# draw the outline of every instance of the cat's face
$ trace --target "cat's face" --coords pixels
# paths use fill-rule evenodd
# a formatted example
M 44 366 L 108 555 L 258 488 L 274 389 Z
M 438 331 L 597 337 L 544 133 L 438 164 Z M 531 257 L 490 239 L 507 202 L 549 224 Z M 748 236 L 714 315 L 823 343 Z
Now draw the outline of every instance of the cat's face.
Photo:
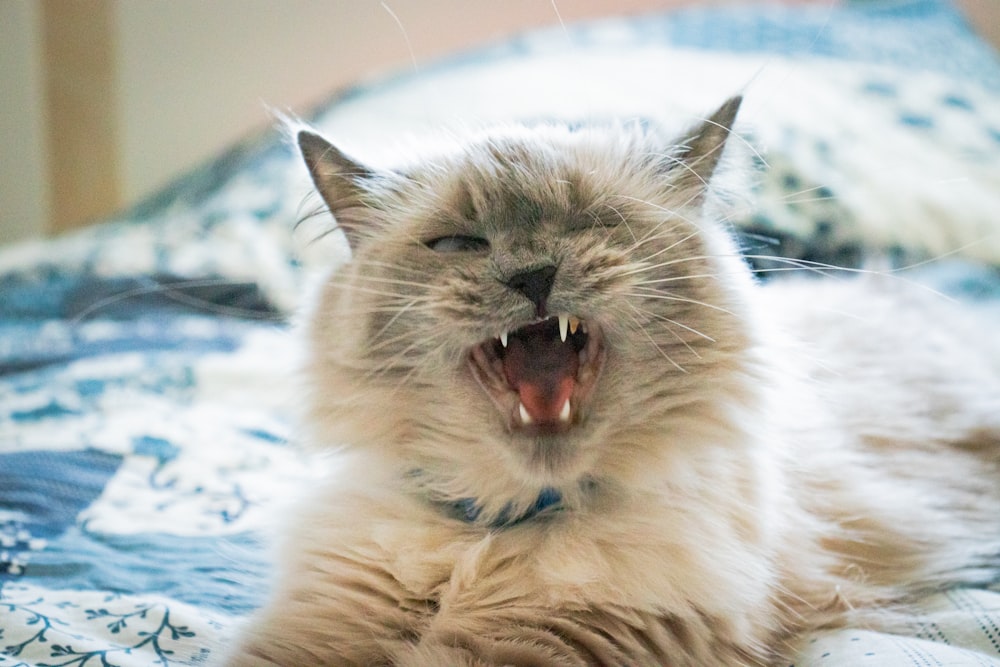
M 722 392 L 746 342 L 740 330 L 738 287 L 743 270 L 724 232 L 701 217 L 705 186 L 715 167 L 739 101 L 733 101 L 685 138 L 685 146 L 656 145 L 639 130 L 510 130 L 402 172 L 379 173 L 353 162 L 314 134 L 302 133 L 299 140 L 317 185 L 352 245 L 353 259 L 332 276 L 314 315 L 316 413 L 324 436 L 380 447 L 415 469 L 455 476 L 454 486 L 485 483 L 486 477 L 555 486 L 608 472 L 629 458 L 640 461 L 650 433 L 674 427 L 682 438 L 686 410 L 703 410 L 713 391 Z

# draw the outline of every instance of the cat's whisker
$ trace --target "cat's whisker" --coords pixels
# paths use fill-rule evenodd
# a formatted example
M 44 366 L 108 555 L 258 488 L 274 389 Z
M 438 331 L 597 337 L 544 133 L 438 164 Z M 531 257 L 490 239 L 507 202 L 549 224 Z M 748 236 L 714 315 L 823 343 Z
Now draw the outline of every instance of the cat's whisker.
M 721 258 L 752 259 L 784 263 L 792 266 L 753 269 L 753 273 L 761 273 L 789 271 L 808 271 L 827 276 L 827 272 L 866 273 L 870 274 L 881 273 L 873 270 L 846 267 L 810 260 L 800 259 L 769 255 L 739 253 L 730 255 L 688 255 L 652 265 L 640 266 L 631 273 L 640 273 L 662 269 L 688 262 L 703 262 Z
M 661 255 L 673 250 L 678 246 L 683 244 L 700 235 L 700 230 L 695 230 L 679 239 L 667 246 L 645 257 L 640 261 L 647 262 Z
M 428 350 L 427 352 L 429 355 L 436 356 L 440 355 L 451 342 L 446 338 L 448 331 L 442 331 L 439 337 L 442 338 L 442 342 L 438 343 L 436 347 Z M 407 372 L 399 381 L 402 386 L 410 382 L 415 374 L 422 369 L 422 366 L 416 364 L 411 366 Z M 425 338 L 425 343 L 428 341 Z
M 403 342 L 409 342 L 408 346 L 402 350 L 396 352 L 396 356 L 407 353 L 420 344 L 428 341 L 447 332 L 448 328 L 440 325 L 438 333 L 430 333 L 424 332 L 417 338 L 412 331 L 404 331 L 391 337 L 385 338 L 380 338 L 380 336 L 372 336 L 372 341 L 367 348 L 369 352 L 380 352 L 385 349 Z M 388 329 L 384 328 L 378 333 L 382 336 Z
M 685 303 L 701 306 L 736 317 L 736 314 L 726 308 L 695 299 L 674 295 L 657 290 L 639 287 L 638 289 L 650 290 L 646 293 L 636 292 L 625 293 L 625 295 L 641 299 L 655 299 Z
M 414 287 L 420 290 L 432 292 L 441 290 L 441 286 L 428 283 L 381 276 L 373 276 L 369 275 L 364 278 L 365 282 L 379 283 L 387 285 L 396 285 L 410 287 Z
M 679 241 L 675 239 L 677 228 L 685 226 L 683 222 L 677 221 L 677 224 L 665 230 L 661 230 L 662 224 L 672 220 L 666 219 L 659 223 L 646 235 L 638 242 L 628 249 L 629 255 L 638 252 L 641 247 L 647 244 L 666 239 L 674 239 L 674 243 L 671 244 L 671 248 L 676 247 L 677 245 L 697 236 L 698 230 L 693 230 L 690 236 L 685 237 Z M 647 261 L 656 255 L 648 255 L 639 259 L 638 261 Z M 662 249 L 655 254 L 663 253 Z
M 806 198 L 801 196 L 820 191 L 830 192 L 829 186 L 821 185 L 817 185 L 812 187 L 798 190 L 784 195 L 778 199 L 778 201 L 800 203 L 808 203 L 822 201 L 833 201 L 838 198 L 832 194 Z
M 712 123 L 721 129 L 725 130 L 729 138 L 735 138 L 743 147 L 747 149 L 754 160 L 758 161 L 761 166 L 766 169 L 770 169 L 770 164 L 765 157 L 753 143 L 748 139 L 735 130 L 716 123 Z
M 359 265 L 365 267 L 373 267 L 384 268 L 396 271 L 408 271 L 417 274 L 424 275 L 427 273 L 427 269 L 423 267 L 410 267 L 370 258 L 356 259 L 351 260 L 352 264 Z
M 396 342 L 400 340 L 411 340 L 410 345 L 396 352 L 393 356 L 383 360 L 380 366 L 370 368 L 365 376 L 365 380 L 372 380 L 383 377 L 391 372 L 406 369 L 406 374 L 396 380 L 401 387 L 411 380 L 412 376 L 423 367 L 421 363 L 414 363 L 404 364 L 400 362 L 412 351 L 427 345 L 437 339 L 446 338 L 451 332 L 448 327 L 442 327 L 436 332 L 424 332 L 418 340 L 414 340 L 412 336 L 403 336 L 397 337 Z M 447 345 L 447 340 L 437 345 L 436 352 L 441 350 Z M 428 353 L 426 349 L 417 361 L 422 362 Z
M 298 232 L 305 224 L 315 220 L 324 220 L 325 224 L 319 231 L 317 235 L 304 242 L 307 245 L 315 245 L 328 237 L 338 231 L 343 231 L 343 229 L 330 215 L 329 210 L 325 205 L 321 204 L 316 206 L 312 211 L 298 214 L 292 229 L 293 232 Z
M 660 284 L 681 281 L 708 279 L 714 279 L 718 278 L 718 274 L 714 273 L 704 273 L 700 274 L 686 274 L 662 278 L 638 281 L 632 283 L 639 286 Z
M 172 301 L 189 306 L 198 311 L 245 319 L 268 320 L 279 322 L 286 320 L 286 316 L 280 313 L 226 305 L 204 299 L 185 292 L 185 290 L 229 285 L 235 282 L 229 278 L 212 278 L 206 279 L 179 280 L 169 283 L 156 283 L 122 290 L 116 293 L 100 299 L 90 304 L 67 321 L 68 327 L 77 327 L 89 318 L 104 309 L 125 301 L 153 295 L 161 295 Z
M 334 282 L 327 285 L 341 289 L 361 292 L 375 296 L 381 296 L 405 300 L 412 298 L 416 298 L 420 300 L 431 300 L 435 297 L 432 295 L 425 295 L 414 297 L 411 295 L 397 292 L 393 292 L 381 290 L 370 287 L 364 287 L 357 285 L 349 285 L 346 283 Z
M 370 269 L 383 269 L 394 274 L 402 273 L 411 275 L 415 278 L 426 276 L 427 272 L 425 268 L 409 267 L 405 265 L 367 259 L 351 258 L 348 264 L 363 274 L 365 280 L 375 279 L 405 281 L 405 277 L 395 277 L 388 275 L 372 274 L 366 270 Z M 434 287 L 434 284 L 413 280 L 407 283 L 417 287 Z M 338 280 L 336 274 L 332 280 Z
M 829 279 L 838 279 L 838 273 L 878 275 L 887 275 L 887 274 L 843 267 L 822 265 L 812 266 L 802 263 L 798 260 L 788 260 L 784 258 L 774 258 L 773 261 L 786 263 L 792 265 L 777 267 L 763 267 L 752 269 L 753 273 L 758 275 L 769 274 L 794 273 L 808 273 Z M 764 259 L 766 255 L 759 258 Z
M 635 326 L 634 330 L 646 338 L 663 358 L 678 370 L 683 373 L 688 374 L 687 370 L 673 359 L 656 341 L 649 332 L 645 326 L 637 319 L 635 315 L 630 313 L 629 318 Z
M 693 168 L 704 158 L 699 158 L 695 160 L 686 160 L 679 156 L 669 154 L 660 152 L 652 152 L 648 154 L 654 156 L 670 163 L 679 168 L 682 168 L 695 178 L 704 188 L 708 188 L 708 181 Z M 685 146 L 685 149 L 690 148 Z
M 649 200 L 622 194 L 616 195 L 624 200 L 631 201 L 648 206 L 669 215 L 669 219 L 676 219 L 692 225 L 696 224 L 695 220 L 681 213 L 678 209 L 683 207 L 672 208 Z
M 296 208 L 296 216 L 292 228 L 293 231 L 297 231 L 302 225 L 309 221 L 319 217 L 326 217 L 333 223 L 333 219 L 326 204 L 322 200 L 315 191 L 311 191 L 301 198 Z M 305 210 L 307 206 L 310 206 L 309 210 Z
M 687 219 L 681 216 L 663 218 L 650 229 L 643 237 L 628 248 L 627 252 L 631 254 L 636 252 L 644 245 L 665 238 L 673 238 L 677 229 L 684 226 L 693 227 L 691 234 L 673 242 L 667 250 L 674 248 L 681 243 L 683 243 L 700 234 L 700 229 L 696 226 L 689 225 Z M 645 262 L 666 250 L 662 249 L 653 254 L 639 259 L 635 263 Z M 673 226 L 665 230 L 661 228 L 668 222 L 675 222 Z
M 639 314 L 650 318 L 662 327 L 681 344 L 693 355 L 700 360 L 702 359 L 701 354 L 697 352 L 689 342 L 685 340 L 673 329 L 671 325 L 675 325 L 705 339 L 714 343 L 716 340 L 709 336 L 677 321 L 646 309 L 642 309 L 630 303 L 631 307 Z
M 369 315 L 379 315 L 389 313 L 396 313 L 402 306 L 407 306 L 409 302 L 401 300 L 396 304 L 375 305 L 345 309 L 344 312 L 354 321 L 358 321 Z M 415 304 L 409 307 L 408 311 L 411 315 L 416 314 L 432 313 L 437 310 L 437 306 L 433 304 L 428 303 L 424 304 Z
M 654 264 L 642 263 L 638 261 L 634 261 L 635 268 L 622 272 L 622 276 L 628 276 L 657 271 L 682 263 L 694 261 L 703 262 L 710 257 L 703 255 L 692 255 Z
M 411 310 L 419 301 L 415 298 L 398 308 L 385 324 L 376 332 L 372 336 L 373 340 L 378 340 L 383 334 L 395 324 L 399 317 Z
M 639 241 L 630 225 L 629 224 L 626 216 L 617 208 L 611 204 L 606 202 L 602 202 L 602 207 L 607 208 L 614 212 L 628 231 L 635 244 L 639 244 Z M 600 220 L 600 217 L 595 214 L 595 219 Z
M 707 341 L 714 343 L 718 342 L 716 338 L 674 319 L 669 318 L 661 314 L 650 311 L 644 311 L 662 324 L 667 324 L 677 326 Z M 685 342 L 671 328 L 670 332 L 677 337 L 681 342 Z M 695 350 L 688 347 L 697 356 L 701 357 Z
M 381 261 L 352 259 L 349 264 L 363 275 L 365 280 L 371 280 L 394 281 L 419 287 L 435 287 L 426 281 L 411 280 L 405 276 L 411 276 L 415 278 L 428 276 L 426 268 L 409 267 L 404 264 L 392 263 Z M 384 269 L 385 273 L 369 271 L 373 269 Z M 400 277 L 396 274 L 405 274 Z
M 643 242 L 647 237 L 651 237 L 659 232 L 662 225 L 668 222 L 675 222 L 677 225 L 668 231 L 672 231 L 683 224 L 686 224 L 697 228 L 695 221 L 688 216 L 682 213 L 678 209 L 684 207 L 673 208 L 669 208 L 661 204 L 644 199 L 622 194 L 615 195 L 623 200 L 630 201 L 651 207 L 667 215 L 656 224 L 642 240 Z
M 694 159 L 690 159 L 687 155 L 678 156 L 662 153 L 652 153 L 684 170 L 697 181 L 698 187 L 693 187 L 687 199 L 678 204 L 678 208 L 687 208 L 703 197 L 709 191 L 710 183 L 696 168 L 704 161 L 708 161 L 710 164 L 718 161 L 721 157 L 715 153 L 724 149 L 722 144 L 713 148 Z M 726 131 L 732 136 L 740 136 L 727 129 Z M 682 146 L 686 151 L 691 149 L 687 146 Z M 708 124 L 716 125 L 713 121 L 707 121 Z M 707 170 L 712 171 L 713 169 L 710 165 Z M 751 147 L 752 152 L 757 152 Z
M 454 328 L 445 322 L 439 322 L 432 327 L 422 328 L 419 334 L 415 333 L 411 328 L 401 327 L 399 332 L 390 336 L 385 336 L 391 327 L 386 326 L 381 329 L 377 335 L 371 335 L 365 349 L 370 353 L 375 352 L 381 352 L 387 348 L 406 343 L 406 346 L 394 351 L 391 357 L 387 357 L 380 360 L 381 363 L 395 363 L 407 354 L 423 345 L 433 342 L 437 339 L 454 333 Z
M 916 267 L 939 261 L 940 257 L 906 266 L 887 269 L 869 269 L 854 267 L 845 267 L 808 260 L 777 257 L 766 255 L 744 255 L 750 259 L 767 260 L 791 265 L 783 267 L 764 267 L 752 270 L 756 274 L 793 272 L 800 271 L 812 273 L 830 279 L 837 279 L 839 274 L 885 277 L 919 289 L 948 301 L 955 302 L 956 299 L 922 282 L 908 278 L 900 273 Z

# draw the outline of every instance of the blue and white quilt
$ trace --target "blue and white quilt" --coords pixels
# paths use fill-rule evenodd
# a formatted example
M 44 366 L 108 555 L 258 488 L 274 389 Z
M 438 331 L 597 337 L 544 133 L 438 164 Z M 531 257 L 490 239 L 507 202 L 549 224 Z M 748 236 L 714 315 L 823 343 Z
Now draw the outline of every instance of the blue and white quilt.
M 313 267 L 344 258 L 345 247 L 301 219 L 312 210 L 307 176 L 278 131 L 248 140 L 113 220 L 68 237 L 0 248 L 0 667 L 203 665 L 265 595 L 270 564 L 259 535 L 285 518 L 283 504 L 316 469 L 294 445 L 295 377 L 300 351 L 291 321 Z M 339 93 L 308 120 L 365 161 L 390 163 L 429 130 L 515 119 L 638 117 L 680 121 L 711 109 L 735 91 L 747 95 L 741 133 L 760 167 L 752 196 L 733 214 L 754 262 L 766 270 L 770 253 L 857 268 L 876 255 L 901 265 L 929 261 L 924 278 L 962 298 L 1000 299 L 1000 61 L 945 0 L 867 0 L 837 8 L 697 9 L 538 32 Z M 1000 589 L 948 591 L 928 599 L 910 635 L 881 635 L 858 628 L 818 635 L 795 662 L 796 667 L 841 665 L 1000 667 Z

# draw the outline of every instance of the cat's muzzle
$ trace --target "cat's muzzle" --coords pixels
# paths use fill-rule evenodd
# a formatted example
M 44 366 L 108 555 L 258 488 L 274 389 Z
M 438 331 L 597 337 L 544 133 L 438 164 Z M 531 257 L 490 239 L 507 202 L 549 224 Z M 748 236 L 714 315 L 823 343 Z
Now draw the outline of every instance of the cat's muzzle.
M 598 326 L 569 315 L 552 317 L 500 334 L 473 347 L 469 356 L 469 363 L 473 374 L 505 418 L 510 431 L 533 435 L 562 433 L 581 423 L 586 415 L 586 408 L 606 358 L 604 339 Z

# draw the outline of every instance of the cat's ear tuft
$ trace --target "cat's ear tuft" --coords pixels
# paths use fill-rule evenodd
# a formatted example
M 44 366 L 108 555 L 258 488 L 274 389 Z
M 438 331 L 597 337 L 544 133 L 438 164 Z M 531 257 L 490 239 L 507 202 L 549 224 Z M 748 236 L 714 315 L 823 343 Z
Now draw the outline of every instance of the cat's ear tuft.
M 314 184 L 339 226 L 344 232 L 351 247 L 356 248 L 361 232 L 358 212 L 366 207 L 363 198 L 366 191 L 364 184 L 374 178 L 375 174 L 372 170 L 350 158 L 319 135 L 307 130 L 300 130 L 297 136 L 297 142 Z
M 672 155 L 671 171 L 677 175 L 673 183 L 676 187 L 695 191 L 704 190 L 715 172 L 723 153 L 728 139 L 732 133 L 733 126 L 743 98 L 736 96 L 728 100 L 714 113 L 680 140 L 677 151 Z

